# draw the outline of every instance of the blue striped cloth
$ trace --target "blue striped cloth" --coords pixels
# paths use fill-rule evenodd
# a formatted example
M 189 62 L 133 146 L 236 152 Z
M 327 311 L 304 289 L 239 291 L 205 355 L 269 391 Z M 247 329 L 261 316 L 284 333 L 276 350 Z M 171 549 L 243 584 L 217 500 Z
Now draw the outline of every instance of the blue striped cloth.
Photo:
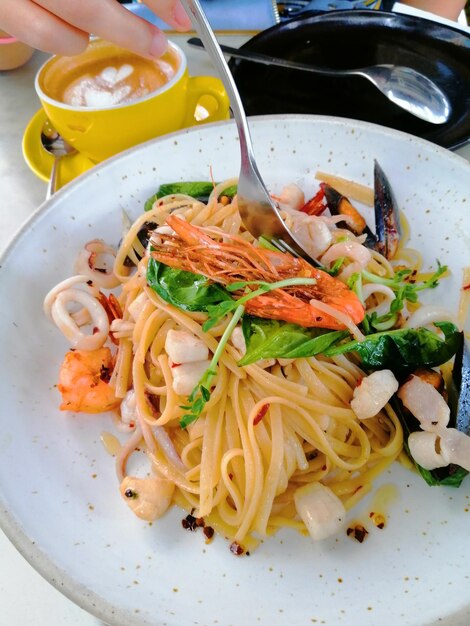
M 240 31 L 261 31 L 277 23 L 277 10 L 275 0 L 201 0 L 201 4 L 213 29 L 217 30 Z M 152 13 L 144 4 L 136 3 L 125 3 L 124 6 L 134 13 L 156 25 L 163 30 L 168 30 L 168 26 Z
M 306 6 L 304 10 L 318 10 L 327 11 L 334 10 L 357 9 L 391 10 L 395 0 L 311 0 L 311 2 Z
M 278 22 L 277 4 L 275 0 L 201 0 L 202 6 L 213 29 L 227 31 L 259 31 L 269 28 Z M 395 0 L 312 0 L 306 5 L 302 5 L 302 12 L 295 11 L 296 17 L 307 11 L 313 10 L 318 11 L 325 11 L 351 9 L 374 9 L 391 10 Z M 147 6 L 137 2 L 122 3 L 129 10 L 164 30 L 168 30 L 168 26 L 157 17 Z M 282 0 L 278 2 L 282 6 Z M 292 5 L 296 4 L 293 0 Z

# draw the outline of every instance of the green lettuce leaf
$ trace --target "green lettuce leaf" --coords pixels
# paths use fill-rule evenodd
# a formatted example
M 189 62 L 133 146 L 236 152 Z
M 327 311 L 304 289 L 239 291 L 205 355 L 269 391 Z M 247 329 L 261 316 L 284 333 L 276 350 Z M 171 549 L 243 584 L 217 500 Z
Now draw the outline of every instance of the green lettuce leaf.
M 302 358 L 322 353 L 333 344 L 343 339 L 349 335 L 348 331 L 331 331 L 315 328 L 307 328 L 277 320 L 264 319 L 245 315 L 243 319 L 242 327 L 248 351 L 238 363 L 241 367 L 265 358 Z
M 363 367 L 367 369 L 390 369 L 396 373 L 404 373 L 419 366 L 435 367 L 448 361 L 455 355 L 461 343 L 461 333 L 455 325 L 449 322 L 436 322 L 435 326 L 441 329 L 444 334 L 444 339 L 440 338 L 437 334 L 425 328 L 392 330 L 368 335 L 362 342 L 354 340 L 340 345 L 335 345 L 325 351 L 325 356 L 332 356 L 352 351 L 358 353 L 361 359 Z
M 167 195 L 182 194 L 187 195 L 202 202 L 207 202 L 208 199 L 214 188 L 213 182 L 201 181 L 193 181 L 191 182 L 178 182 L 162 184 L 154 194 L 146 200 L 144 207 L 145 211 L 151 210 L 155 201 Z M 237 185 L 233 185 L 226 188 L 223 192 L 223 194 L 231 198 L 237 193 Z
M 208 306 L 216 304 L 226 300 L 232 300 L 231 296 L 222 286 L 212 282 L 206 277 L 182 270 L 171 268 L 150 257 L 147 270 L 147 281 L 149 286 L 167 302 L 185 311 L 207 311 Z

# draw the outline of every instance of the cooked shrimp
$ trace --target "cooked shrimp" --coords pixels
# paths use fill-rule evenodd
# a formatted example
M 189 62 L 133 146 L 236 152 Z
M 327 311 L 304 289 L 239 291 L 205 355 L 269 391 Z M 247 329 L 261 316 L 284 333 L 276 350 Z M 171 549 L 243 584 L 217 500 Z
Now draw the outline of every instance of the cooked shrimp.
M 152 241 L 153 249 L 151 253 L 152 257 L 168 266 L 204 275 L 216 282 L 226 285 L 239 281 L 260 281 L 271 282 L 294 277 L 303 277 L 314 278 L 316 283 L 311 285 L 284 287 L 253 298 L 246 303 L 246 312 L 257 316 L 272 319 L 279 319 L 308 327 L 321 327 L 333 329 L 341 329 L 345 326 L 333 316 L 320 311 L 310 304 L 311 300 L 322 301 L 342 313 L 347 314 L 356 325 L 364 319 L 364 308 L 357 296 L 345 284 L 319 269 L 315 268 L 302 259 L 288 254 L 256 247 L 239 237 L 220 233 L 214 229 L 200 229 L 172 215 L 167 218 L 167 223 L 175 231 L 176 236 L 162 236 L 164 242 L 160 245 Z M 223 242 L 208 235 L 214 235 L 219 239 L 224 237 Z
M 110 349 L 106 347 L 91 351 L 76 350 L 67 352 L 60 370 L 58 389 L 62 395 L 61 410 L 89 413 L 99 413 L 108 411 L 118 406 L 122 400 L 115 397 L 114 390 L 108 383 L 113 367 L 113 358 Z

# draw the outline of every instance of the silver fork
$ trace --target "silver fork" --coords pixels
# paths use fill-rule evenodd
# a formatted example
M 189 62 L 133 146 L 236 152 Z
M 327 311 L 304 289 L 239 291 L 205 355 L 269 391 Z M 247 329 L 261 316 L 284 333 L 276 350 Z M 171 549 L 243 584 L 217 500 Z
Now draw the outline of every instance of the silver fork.
M 277 249 L 302 257 L 311 263 L 318 263 L 304 249 L 298 240 L 285 224 L 278 208 L 271 199 L 257 166 L 247 119 L 239 93 L 226 61 L 214 33 L 198 0 L 182 0 L 182 4 L 193 19 L 194 25 L 219 74 L 230 100 L 232 112 L 236 123 L 240 142 L 241 160 L 237 197 L 240 216 L 247 230 L 256 238 L 262 236 L 269 240 Z

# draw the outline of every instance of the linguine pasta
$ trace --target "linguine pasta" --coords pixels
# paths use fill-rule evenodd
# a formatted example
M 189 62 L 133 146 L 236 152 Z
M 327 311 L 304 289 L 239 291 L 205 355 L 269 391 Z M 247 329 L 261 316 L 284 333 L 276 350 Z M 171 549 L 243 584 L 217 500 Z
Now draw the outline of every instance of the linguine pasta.
M 388 402 L 372 418 L 360 420 L 350 405 L 356 387 L 367 374 L 352 353 L 291 359 L 268 358 L 242 367 L 237 364 L 244 355 L 244 346 L 232 334 L 221 355 L 209 395 L 198 419 L 182 429 L 180 422 L 186 411 L 187 395 L 175 392 L 173 363 L 165 347 L 169 331 L 186 332 L 204 345 L 208 355 L 213 355 L 232 318 L 230 314 L 206 332 L 203 328 L 207 313 L 183 310 L 162 299 L 148 284 L 146 272 L 151 254 L 137 237 L 142 227 L 151 222 L 156 229 L 153 236 L 162 245 L 173 236 L 165 223 L 170 214 L 213 234 L 228 235 L 253 243 L 253 237 L 244 230 L 235 202 L 222 194 L 235 180 L 216 185 L 206 205 L 184 195 L 172 195 L 156 200 L 151 210 L 138 217 L 128 230 L 116 254 L 113 271 L 117 288 L 114 304 L 100 293 L 99 271 L 93 273 L 92 286 L 88 272 L 52 291 L 46 300 L 48 309 L 53 311 L 57 295 L 76 288 L 81 279 L 86 295 L 107 308 L 110 327 L 98 328 L 92 336 L 107 334 L 114 340 L 109 378 L 100 381 L 112 389 L 119 428 L 129 433 L 129 440 L 121 447 L 115 460 L 123 497 L 139 516 L 151 520 L 172 504 L 179 505 L 242 550 L 252 550 L 262 538 L 285 526 L 304 532 L 308 531 L 295 494 L 314 483 L 328 488 L 338 503 L 339 517 L 369 492 L 375 479 L 401 455 L 403 448 L 403 432 L 399 419 Z M 392 261 L 362 246 L 364 238 L 342 228 L 338 221 L 324 216 L 321 228 L 327 228 L 332 240 L 323 254 L 325 266 L 332 266 L 340 256 L 343 260 L 339 277 L 345 283 L 355 272 L 365 270 L 364 275 L 393 278 L 398 268 L 411 268 L 417 277 L 422 263 L 418 253 L 401 248 Z M 395 294 L 388 288 L 363 278 L 358 292 L 367 312 L 388 310 Z M 136 477 L 128 476 L 129 459 L 137 448 L 146 450 L 151 475 Z M 321 304 L 358 339 L 365 337 L 356 324 L 328 306 Z M 91 317 L 96 326 L 97 313 L 89 306 L 89 316 L 81 310 L 72 315 L 81 317 L 81 325 Z M 296 213 L 287 207 L 283 214 L 289 226 L 295 229 Z M 303 225 L 311 218 L 302 215 Z

